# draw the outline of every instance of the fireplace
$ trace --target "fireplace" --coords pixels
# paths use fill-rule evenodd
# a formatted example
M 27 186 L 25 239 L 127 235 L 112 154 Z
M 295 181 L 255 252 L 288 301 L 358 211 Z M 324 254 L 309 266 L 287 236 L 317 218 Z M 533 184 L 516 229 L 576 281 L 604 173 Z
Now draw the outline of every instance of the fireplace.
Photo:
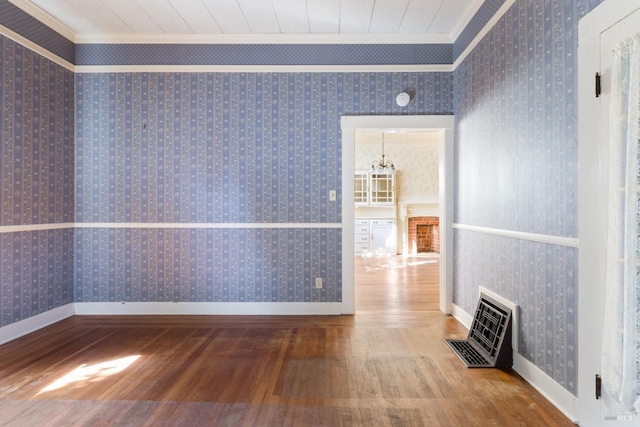
M 412 217 L 408 219 L 409 253 L 414 254 L 428 252 L 440 253 L 439 218 L 437 217 Z

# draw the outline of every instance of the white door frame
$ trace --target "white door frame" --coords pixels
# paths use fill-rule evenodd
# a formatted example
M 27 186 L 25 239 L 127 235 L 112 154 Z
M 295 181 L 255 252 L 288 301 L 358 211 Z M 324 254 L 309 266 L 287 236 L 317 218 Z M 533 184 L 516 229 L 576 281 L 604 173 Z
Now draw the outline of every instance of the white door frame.
M 355 314 L 354 246 L 355 206 L 353 198 L 354 190 L 355 155 L 355 134 L 357 130 L 377 131 L 390 130 L 413 131 L 439 131 L 442 135 L 440 143 L 439 176 L 440 183 L 439 187 L 440 247 L 440 298 L 439 305 L 442 312 L 448 314 L 452 313 L 453 283 L 453 148 L 454 115 L 423 115 L 397 116 L 343 116 L 341 120 L 342 138 L 342 314 Z
M 601 35 L 640 7 L 637 0 L 606 0 L 579 21 L 578 75 L 579 151 L 579 227 L 578 352 L 578 403 L 579 422 L 581 426 L 601 426 L 604 414 L 601 400 L 595 400 L 595 375 L 600 373 L 604 309 L 604 287 L 606 271 L 608 181 L 608 105 L 611 69 L 605 67 L 601 57 Z M 602 97 L 595 98 L 595 72 L 602 74 Z

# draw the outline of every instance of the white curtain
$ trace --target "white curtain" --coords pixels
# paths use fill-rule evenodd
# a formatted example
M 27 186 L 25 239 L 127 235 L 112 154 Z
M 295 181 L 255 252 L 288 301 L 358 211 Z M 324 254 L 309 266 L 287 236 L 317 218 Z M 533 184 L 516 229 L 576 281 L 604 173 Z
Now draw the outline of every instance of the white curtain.
M 640 199 L 640 34 L 620 43 L 614 50 L 614 61 L 612 75 L 609 140 L 609 218 L 607 256 L 607 274 L 603 344 L 602 377 L 603 385 L 607 393 L 629 411 L 640 415 Z

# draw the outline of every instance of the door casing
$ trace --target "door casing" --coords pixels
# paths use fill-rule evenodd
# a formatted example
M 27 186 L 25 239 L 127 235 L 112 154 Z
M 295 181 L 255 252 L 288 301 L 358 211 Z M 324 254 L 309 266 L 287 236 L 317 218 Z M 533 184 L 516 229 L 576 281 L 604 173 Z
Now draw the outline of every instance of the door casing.
M 452 313 L 453 287 L 453 166 L 454 115 L 424 115 L 396 116 L 343 116 L 341 120 L 342 136 L 342 246 L 342 308 L 344 314 L 355 314 L 354 245 L 354 232 L 355 210 L 354 199 L 355 145 L 355 134 L 356 130 L 379 131 L 435 131 L 441 133 L 439 167 L 439 184 L 440 250 L 440 296 L 439 307 L 442 312 L 448 314 Z

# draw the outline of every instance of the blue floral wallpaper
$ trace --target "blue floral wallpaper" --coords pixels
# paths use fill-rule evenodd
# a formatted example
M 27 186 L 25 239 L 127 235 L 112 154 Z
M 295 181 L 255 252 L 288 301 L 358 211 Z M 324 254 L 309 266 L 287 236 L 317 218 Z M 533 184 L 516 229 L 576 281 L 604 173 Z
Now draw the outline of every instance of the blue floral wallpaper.
M 518 0 L 454 71 L 454 109 L 456 118 L 455 175 L 455 222 L 460 224 L 562 237 L 578 237 L 577 66 L 577 25 L 579 19 L 600 1 L 550 1 Z M 463 230 L 455 230 L 454 303 L 471 314 L 475 308 L 479 286 L 487 287 L 521 306 L 519 352 L 575 395 L 577 388 L 577 248 L 538 243 Z
M 157 223 L 156 230 L 81 228 L 76 231 L 75 301 L 341 301 L 341 200 L 328 202 L 328 191 L 334 189 L 341 195 L 340 117 L 344 114 L 398 114 L 451 113 L 451 73 L 98 73 L 76 75 L 76 220 L 80 223 Z M 408 87 L 415 88 L 417 101 L 404 110 L 396 105 L 395 95 Z M 161 223 L 200 223 L 202 228 L 169 230 Z M 312 287 L 313 277 L 324 277 L 327 281 L 321 292 Z M 269 224 L 289 224 L 287 229 L 272 229 Z M 313 224 L 336 224 L 334 228 L 314 228 Z M 265 224 L 264 228 L 246 227 L 242 225 Z M 218 228 L 219 224 L 230 224 L 230 228 Z
M 83 228 L 76 230 L 76 301 L 91 302 L 129 301 L 204 302 L 331 302 L 341 301 L 341 231 L 337 229 L 283 228 L 248 229 L 244 228 L 218 229 L 135 228 L 131 229 Z M 321 289 L 314 289 L 313 277 L 325 277 L 325 286 Z
M 45 224 L 72 223 L 74 212 L 74 152 L 73 148 L 74 116 L 73 94 L 74 74 L 1 35 L 0 37 L 0 191 L 0 227 Z M 47 311 L 73 301 L 73 230 L 69 228 L 60 230 L 0 232 L 0 327 Z
M 72 228 L 58 230 L 0 233 L 0 327 L 14 323 L 73 302 L 73 252 L 74 232 Z

